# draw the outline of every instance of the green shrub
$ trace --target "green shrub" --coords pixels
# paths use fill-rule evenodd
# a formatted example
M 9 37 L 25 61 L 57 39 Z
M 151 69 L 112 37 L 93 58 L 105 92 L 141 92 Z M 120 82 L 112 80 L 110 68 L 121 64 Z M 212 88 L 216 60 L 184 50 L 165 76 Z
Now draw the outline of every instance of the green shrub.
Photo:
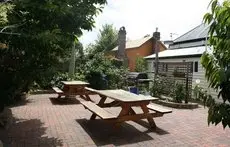
M 162 82 L 160 78 L 158 76 L 155 80 L 155 81 L 150 89 L 150 95 L 156 97 L 160 97 L 160 96 L 162 93 Z
M 186 95 L 185 90 L 185 88 L 183 84 L 177 83 L 176 82 L 175 89 L 173 99 L 173 101 L 178 103 L 182 103 L 182 100 L 184 100 Z
M 199 101 L 204 103 L 204 105 L 210 106 L 210 105 L 212 101 L 212 96 L 206 92 L 208 91 L 203 89 L 205 88 L 199 87 L 199 85 L 196 85 L 193 90 L 193 96 L 195 100 Z
M 122 65 L 119 61 L 112 60 L 105 57 L 103 53 L 98 53 L 93 56 L 93 57 L 88 59 L 82 68 L 77 71 L 78 72 L 83 74 L 84 76 L 85 74 L 85 80 L 90 83 L 90 86 L 95 89 L 112 89 L 121 88 L 125 87 L 126 74 L 128 70 L 124 67 Z
M 85 80 L 85 76 L 79 73 L 75 73 L 73 78 L 70 78 L 69 74 L 67 72 L 63 73 L 59 72 L 60 73 L 56 73 L 56 76 L 55 74 L 50 82 L 51 87 L 52 86 L 56 86 L 60 88 L 62 88 L 63 85 L 62 85 L 61 81 L 66 81 L 75 80 L 79 80 L 83 81 Z
M 143 72 L 147 70 L 147 62 L 145 58 L 141 57 L 137 57 L 136 60 L 136 64 L 135 71 L 138 72 Z
M 175 84 L 175 81 L 173 79 L 165 77 L 159 76 L 158 76 L 153 84 L 153 85 L 150 89 L 150 94 L 153 96 L 160 97 L 162 95 L 169 96 L 173 96 Z

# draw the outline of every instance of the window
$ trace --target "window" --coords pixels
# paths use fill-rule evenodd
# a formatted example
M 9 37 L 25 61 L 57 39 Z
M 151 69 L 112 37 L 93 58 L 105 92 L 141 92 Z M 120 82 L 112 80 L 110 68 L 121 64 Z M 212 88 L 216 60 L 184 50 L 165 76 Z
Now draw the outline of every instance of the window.
M 168 64 L 167 63 L 163 63 L 162 68 L 163 73 L 164 72 L 168 72 Z
M 198 61 L 197 61 L 195 62 L 194 63 L 194 72 L 198 72 Z

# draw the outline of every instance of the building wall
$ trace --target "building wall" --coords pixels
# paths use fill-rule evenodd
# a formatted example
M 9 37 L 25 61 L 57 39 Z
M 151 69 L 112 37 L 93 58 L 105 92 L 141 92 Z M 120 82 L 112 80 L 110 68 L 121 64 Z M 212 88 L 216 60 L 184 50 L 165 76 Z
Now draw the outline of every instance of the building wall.
M 200 61 L 200 57 L 189 57 L 185 58 L 175 58 L 163 59 L 159 59 L 159 62 L 184 62 L 182 61 L 189 62 L 193 62 L 198 61 L 198 72 L 194 72 L 194 68 L 193 71 L 193 75 L 192 86 L 194 87 L 196 84 L 196 80 L 199 79 L 200 81 L 200 82 L 199 86 L 207 90 L 207 92 L 213 96 L 215 98 L 217 98 L 217 92 L 213 89 L 208 87 L 209 84 L 208 83 L 206 79 L 205 78 L 205 73 L 204 69 L 201 64 Z M 147 62 L 148 60 L 148 70 L 150 74 L 149 76 L 153 77 L 153 67 L 154 69 L 153 64 L 154 60 L 152 59 L 153 60 L 148 59 Z M 195 67 L 193 64 L 193 68 Z
M 154 53 L 153 47 L 153 43 L 152 40 L 150 40 L 148 41 L 141 46 L 137 48 L 131 49 L 127 49 L 126 52 L 129 62 L 129 67 L 130 71 L 135 71 L 136 59 L 139 57 L 143 57 L 148 56 Z M 160 51 L 166 50 L 165 49 L 165 47 L 164 46 L 160 44 Z
M 130 49 L 126 49 L 126 54 L 128 58 L 129 66 L 130 71 L 134 71 L 135 69 L 135 65 L 137 57 L 143 57 L 153 54 L 153 44 L 151 40 L 148 41 L 141 46 L 137 48 Z
M 129 70 L 131 71 L 135 71 L 135 65 L 137 57 L 143 57 L 148 56 L 154 53 L 153 47 L 153 43 L 151 38 L 150 40 L 149 40 L 139 47 L 135 48 L 126 49 L 126 54 L 128 59 L 129 65 Z M 115 57 L 116 53 L 116 51 L 114 51 L 112 52 L 106 53 L 106 56 L 111 57 Z M 160 46 L 160 51 L 162 51 L 166 49 L 161 43 Z

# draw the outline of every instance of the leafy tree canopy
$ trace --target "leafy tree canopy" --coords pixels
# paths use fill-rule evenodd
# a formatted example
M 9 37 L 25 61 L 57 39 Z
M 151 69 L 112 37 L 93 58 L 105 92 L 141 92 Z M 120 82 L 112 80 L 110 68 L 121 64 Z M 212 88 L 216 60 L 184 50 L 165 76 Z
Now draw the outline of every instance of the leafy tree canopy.
M 96 53 L 101 52 L 109 51 L 116 47 L 117 46 L 118 32 L 113 26 L 112 24 L 106 24 L 102 26 L 102 28 L 99 33 L 98 36 L 97 41 L 96 39 L 95 44 L 90 44 L 87 48 L 87 49 L 89 52 L 89 54 L 93 54 L 92 55 Z
M 209 42 L 213 49 L 212 53 L 205 52 L 202 57 L 201 62 L 206 71 L 205 72 L 206 77 L 209 82 L 211 87 L 219 91 L 218 98 L 222 98 L 223 102 L 218 104 L 215 100 L 210 98 L 206 100 L 209 106 L 208 123 L 213 123 L 217 125 L 218 123 L 222 122 L 224 129 L 226 126 L 230 126 L 230 71 L 230 0 L 225 0 L 222 4 L 217 0 L 211 0 L 211 12 L 205 14 L 204 19 L 206 23 L 210 24 L 209 36 Z
M 55 0 L 12 0 L 14 1 L 0 3 L 0 8 L 5 11 L 0 13 L 0 44 L 5 44 L 0 46 L 0 70 L 1 84 L 0 91 L 4 96 L 2 97 L 13 97 L 17 94 L 28 90 L 29 86 L 38 78 L 43 77 L 43 73 L 53 68 L 70 55 L 70 49 L 74 41 L 82 34 L 82 30 L 91 30 L 94 25 L 94 16 L 98 14 L 102 10 L 102 6 L 106 3 L 106 0 L 63 0 L 59 1 Z

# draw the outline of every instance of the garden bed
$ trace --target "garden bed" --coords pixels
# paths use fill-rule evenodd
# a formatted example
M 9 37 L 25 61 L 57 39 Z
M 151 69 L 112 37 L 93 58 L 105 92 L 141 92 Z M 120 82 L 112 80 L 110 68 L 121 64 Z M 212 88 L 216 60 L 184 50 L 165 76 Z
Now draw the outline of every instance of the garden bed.
M 155 102 L 153 102 L 164 106 L 175 108 L 184 109 L 193 109 L 198 108 L 199 105 L 196 103 L 186 103 L 188 104 L 184 103 L 177 103 L 166 100 L 159 100 Z
M 35 90 L 28 92 L 31 94 L 51 94 L 55 92 L 51 89 L 47 90 L 37 89 L 39 90 Z
M 184 103 L 179 103 L 173 102 L 173 99 L 172 98 L 167 96 L 161 95 L 159 100 L 154 103 L 160 104 L 164 106 L 172 107 L 172 108 L 187 109 L 194 109 L 199 107 L 199 104 L 197 103 L 191 102 L 187 103 L 187 104 L 183 102 Z

